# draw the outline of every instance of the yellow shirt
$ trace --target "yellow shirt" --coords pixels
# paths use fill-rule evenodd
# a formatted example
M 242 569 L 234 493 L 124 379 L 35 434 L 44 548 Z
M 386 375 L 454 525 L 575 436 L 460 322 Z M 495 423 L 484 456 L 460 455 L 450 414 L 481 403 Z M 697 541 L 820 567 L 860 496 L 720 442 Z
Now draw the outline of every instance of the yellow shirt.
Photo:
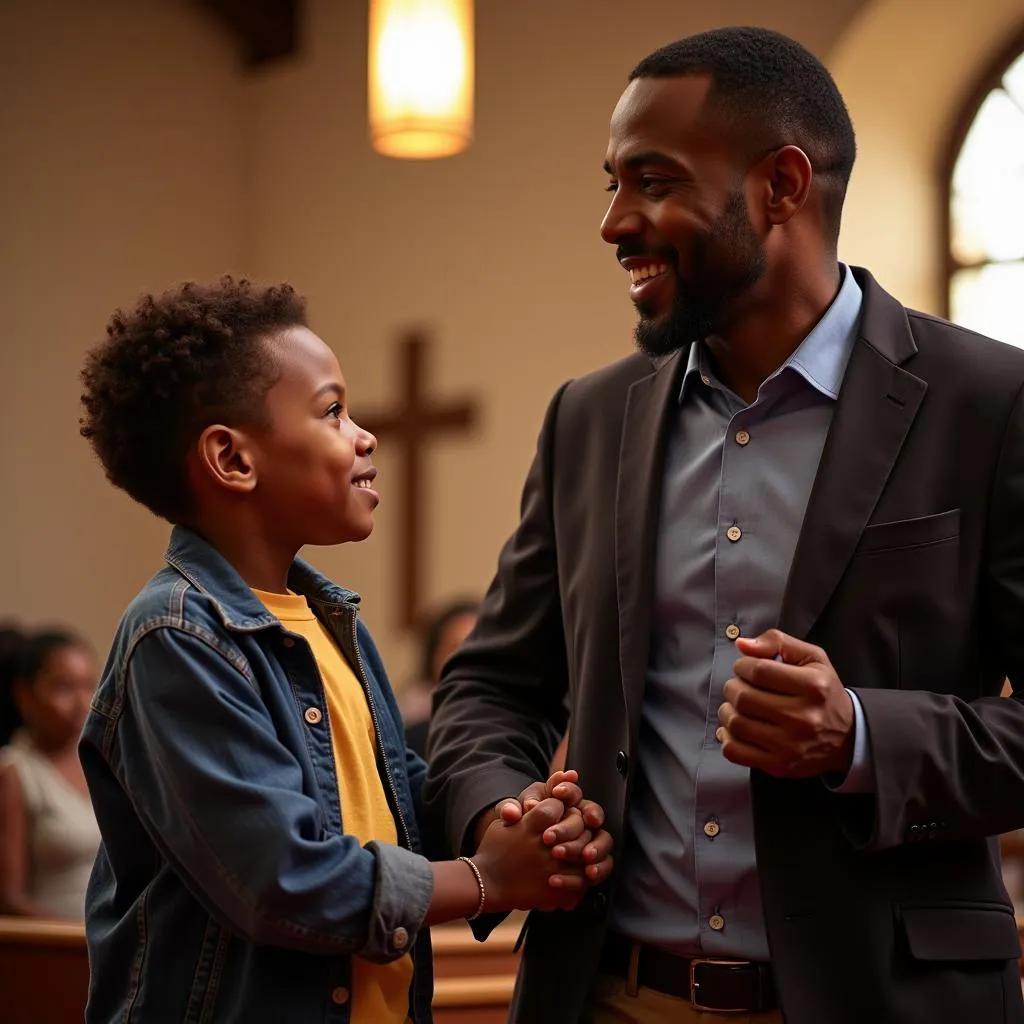
M 358 678 L 325 627 L 318 621 L 304 596 L 276 594 L 256 590 L 255 594 L 288 630 L 305 638 L 309 643 L 323 682 L 338 782 L 344 832 L 355 837 L 363 847 L 371 840 L 397 844 L 397 829 L 376 764 L 376 738 L 367 700 Z M 352 963 L 352 1024 L 405 1024 L 407 1017 L 413 966 L 410 955 L 388 964 L 377 964 L 354 956 Z

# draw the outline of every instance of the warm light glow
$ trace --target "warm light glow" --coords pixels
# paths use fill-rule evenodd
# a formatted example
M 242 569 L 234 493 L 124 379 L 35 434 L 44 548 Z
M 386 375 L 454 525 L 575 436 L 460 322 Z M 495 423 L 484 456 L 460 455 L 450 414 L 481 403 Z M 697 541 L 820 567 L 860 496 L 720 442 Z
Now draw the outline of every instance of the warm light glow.
M 981 103 L 958 155 L 953 174 L 950 205 L 951 255 L 957 267 L 950 280 L 950 316 L 955 322 L 1005 342 L 1024 347 L 1024 319 L 1021 315 L 1021 297 L 1024 293 L 1024 55 L 1019 56 Z
M 1024 258 L 1024 111 L 1004 89 L 994 89 L 982 103 L 966 137 L 954 169 L 951 215 L 953 253 L 958 262 L 968 265 L 987 260 L 1018 260 Z
M 472 140 L 474 79 L 473 0 L 370 0 L 369 105 L 370 138 L 375 149 L 386 156 L 421 159 L 449 156 L 464 150 Z

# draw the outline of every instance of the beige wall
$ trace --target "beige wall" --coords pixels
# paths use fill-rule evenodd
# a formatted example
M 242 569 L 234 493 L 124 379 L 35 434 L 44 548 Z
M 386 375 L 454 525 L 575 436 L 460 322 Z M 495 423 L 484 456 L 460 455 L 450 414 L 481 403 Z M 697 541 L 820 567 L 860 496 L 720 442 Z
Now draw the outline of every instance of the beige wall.
M 0 4 L 0 117 L 4 151 L 0 164 L 0 285 L 3 331 L 0 395 L 0 615 L 16 614 L 26 621 L 59 620 L 77 626 L 104 651 L 123 604 L 153 570 L 164 536 L 164 527 L 107 485 L 78 432 L 78 371 L 86 348 L 101 337 L 110 312 L 140 294 L 188 276 L 208 277 L 237 266 L 242 250 L 247 174 L 242 143 L 245 125 L 233 50 L 190 5 L 176 0 L 34 1 Z
M 292 281 L 311 298 L 314 325 L 338 351 L 357 408 L 392 400 L 392 339 L 406 324 L 425 324 L 435 333 L 433 387 L 447 396 L 473 392 L 486 413 L 478 439 L 440 444 L 431 457 L 429 597 L 482 589 L 491 575 L 499 545 L 515 524 L 519 490 L 547 399 L 561 381 L 629 352 L 633 317 L 622 275 L 596 232 L 606 199 L 601 168 L 609 112 L 634 61 L 672 37 L 717 24 L 754 22 L 790 32 L 832 62 L 855 115 L 862 151 L 843 238 L 843 256 L 873 264 L 887 285 L 927 307 L 934 239 L 924 210 L 935 144 L 961 81 L 1004 28 L 1006 0 L 930 3 L 928 21 L 916 22 L 917 0 L 873 0 L 844 39 L 859 0 L 685 3 L 647 0 L 639 7 L 606 0 L 564 2 L 478 3 L 477 140 L 467 154 L 439 163 L 392 162 L 371 154 L 365 136 L 365 2 L 308 0 L 305 56 L 249 79 L 236 74 L 233 49 L 185 0 L 96 0 L 92 4 L 38 0 L 0 8 L 0 120 L 5 130 L 5 157 L 0 164 L 1 271 L 7 327 L 0 392 L 0 612 L 77 624 L 103 649 L 124 604 L 158 562 L 165 528 L 108 487 L 77 434 L 77 367 L 115 305 L 186 277 L 209 277 L 231 269 Z M 379 456 L 383 501 L 374 538 L 357 548 L 307 552 L 317 565 L 363 592 L 367 618 L 399 683 L 412 669 L 413 643 L 394 628 L 392 575 L 398 503 L 394 453 Z

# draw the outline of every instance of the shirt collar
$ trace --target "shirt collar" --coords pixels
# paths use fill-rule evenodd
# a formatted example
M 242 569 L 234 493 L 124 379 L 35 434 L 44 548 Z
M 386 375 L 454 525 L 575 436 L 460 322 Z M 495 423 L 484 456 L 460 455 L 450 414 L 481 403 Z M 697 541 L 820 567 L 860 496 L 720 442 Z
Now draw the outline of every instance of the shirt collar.
M 816 325 L 780 368 L 772 374 L 769 380 L 789 369 L 797 373 L 819 392 L 833 400 L 837 399 L 845 372 L 856 338 L 863 297 L 862 290 L 847 266 L 839 263 L 842 282 L 836 297 Z M 698 376 L 706 385 L 713 382 L 706 348 L 703 343 L 691 345 L 679 397 L 681 403 L 688 387 L 692 385 Z

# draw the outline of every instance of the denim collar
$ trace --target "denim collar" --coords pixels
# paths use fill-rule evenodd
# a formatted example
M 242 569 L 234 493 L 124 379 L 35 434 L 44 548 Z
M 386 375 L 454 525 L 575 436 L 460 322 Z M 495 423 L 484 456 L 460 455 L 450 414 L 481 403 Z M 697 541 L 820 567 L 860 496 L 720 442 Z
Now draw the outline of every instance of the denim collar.
M 214 601 L 224 625 L 231 629 L 250 632 L 279 624 L 279 620 L 269 612 L 231 564 L 211 545 L 191 529 L 177 524 L 173 529 L 164 557 L 168 564 L 196 588 Z M 288 585 L 291 590 L 323 605 L 359 607 L 359 595 L 333 583 L 301 559 L 296 558 L 289 571 Z

